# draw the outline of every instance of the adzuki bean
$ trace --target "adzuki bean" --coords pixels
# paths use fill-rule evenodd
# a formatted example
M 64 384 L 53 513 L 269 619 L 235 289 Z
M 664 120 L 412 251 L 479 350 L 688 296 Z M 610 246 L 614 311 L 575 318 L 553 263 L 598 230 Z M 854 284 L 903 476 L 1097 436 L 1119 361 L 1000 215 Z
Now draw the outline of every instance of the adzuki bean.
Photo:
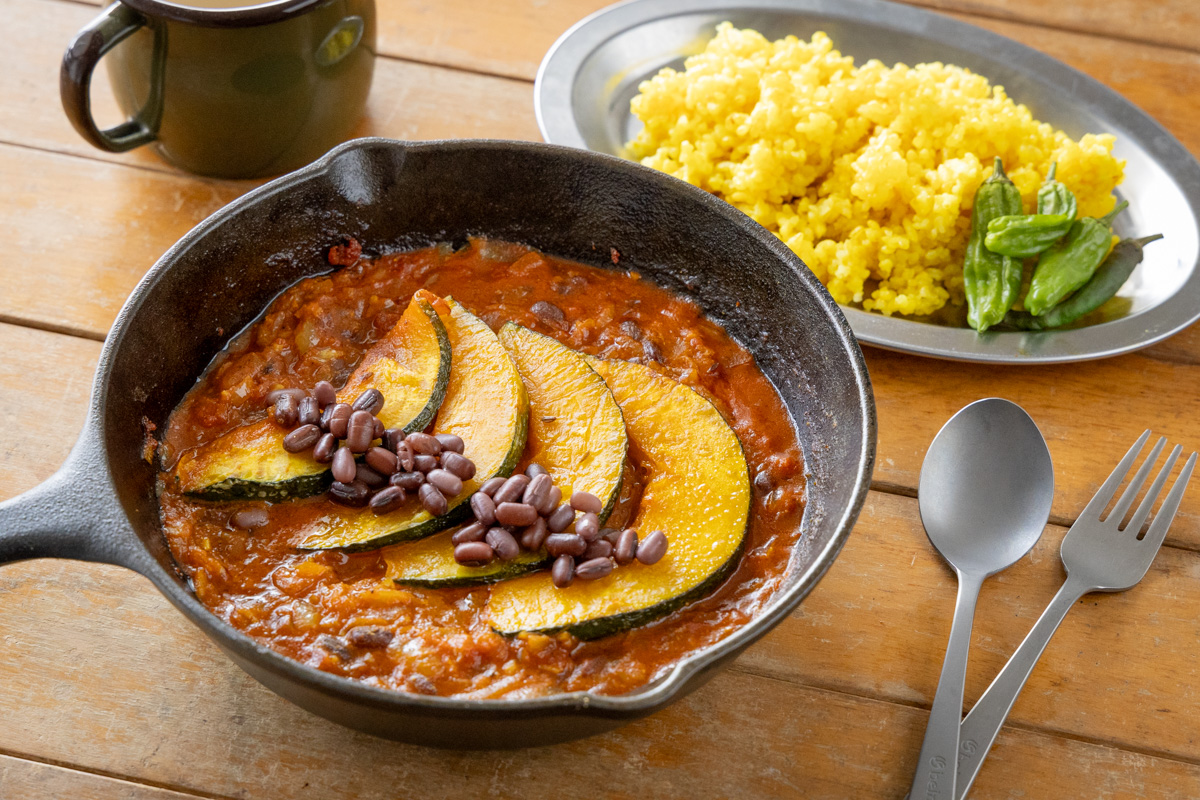
M 416 455 L 413 459 L 414 469 L 423 473 L 427 473 L 438 468 L 438 461 L 435 456 L 427 455 Z
M 316 383 L 313 389 L 313 394 L 319 405 L 323 409 L 336 403 L 336 390 L 330 382 L 322 380 Z
M 234 526 L 240 529 L 247 530 L 251 530 L 263 527 L 269 523 L 269 515 L 267 511 L 262 509 L 247 509 L 234 514 L 231 521 Z
M 531 525 L 539 518 L 536 509 L 532 506 L 523 503 L 507 502 L 502 502 L 496 505 L 495 514 L 496 519 L 501 525 L 516 527 Z
M 376 418 L 367 411 L 357 410 L 352 413 L 347 426 L 346 445 L 350 451 L 356 454 L 365 453 L 369 448 L 374 437 L 374 422 Z
M 409 444 L 405 441 L 401 441 L 395 445 L 394 449 L 397 455 L 398 463 L 400 468 L 408 472 L 412 472 L 415 467 L 415 457 Z
M 334 456 L 335 451 L 338 445 L 338 439 L 329 433 L 323 433 L 313 448 L 313 458 L 319 463 L 330 463 Z
M 425 482 L 425 478 L 423 474 L 419 472 L 399 472 L 391 476 L 390 483 L 408 491 L 416 491 L 421 484 Z
M 460 454 L 464 453 L 465 444 L 462 438 L 454 434 L 440 433 L 434 436 L 444 450 Z
M 516 558 L 520 554 L 521 549 L 514 537 L 506 529 L 499 527 L 493 527 L 486 533 L 485 540 L 499 558 L 506 561 Z
M 386 429 L 382 437 L 382 446 L 396 453 L 397 446 L 404 440 L 405 436 L 402 428 L 391 428 Z
M 548 474 L 548 470 L 543 466 L 537 463 L 531 463 L 526 468 L 525 473 L 531 480 L 540 475 L 544 475 Z
M 289 428 L 295 426 L 298 420 L 298 401 L 294 394 L 281 394 L 275 402 L 275 420 L 279 425 Z
M 587 550 L 587 543 L 579 536 L 575 534 L 556 533 L 548 536 L 544 543 L 547 550 L 551 555 L 558 556 L 564 555 L 579 556 Z
M 351 406 L 356 411 L 361 410 L 366 411 L 373 415 L 377 415 L 383 407 L 385 402 L 385 397 L 378 389 L 370 388 L 360 393 Z
M 569 504 L 576 510 L 582 512 L 589 512 L 594 514 L 598 514 L 602 511 L 603 506 L 599 498 L 595 495 L 589 492 L 583 491 L 578 491 L 573 493 Z
M 393 451 L 380 447 L 373 447 L 365 454 L 365 461 L 371 468 L 382 475 L 390 476 L 396 472 L 398 467 L 397 457 Z
M 368 485 L 356 480 L 350 483 L 334 481 L 328 491 L 329 498 L 341 504 L 354 507 L 360 507 L 366 505 L 370 491 Z
M 568 555 L 560 555 L 554 562 L 551 573 L 552 581 L 557 588 L 565 588 L 571 584 L 573 580 L 575 571 L 574 559 Z
M 494 492 L 493 499 L 499 504 L 505 502 L 512 502 L 518 500 L 523 494 L 525 489 L 529 482 L 529 478 L 521 474 L 517 474 L 508 478 L 501 487 Z
M 370 500 L 369 505 L 372 511 L 378 515 L 389 513 L 403 505 L 407 498 L 404 490 L 396 486 L 387 486 L 376 493 Z
M 659 530 L 653 532 L 637 546 L 636 558 L 640 562 L 647 565 L 656 564 L 665 554 L 668 548 L 668 541 L 663 531 Z
M 575 576 L 583 580 L 595 580 L 608 576 L 613 570 L 614 566 L 613 562 L 610 558 L 604 557 L 602 558 L 595 558 L 584 561 L 576 566 L 575 571 Z
M 334 454 L 332 462 L 332 472 L 335 480 L 344 483 L 349 483 L 355 479 L 356 469 L 356 463 L 350 450 L 346 448 L 340 448 Z
M 544 518 L 538 517 L 534 523 L 526 527 L 521 536 L 520 542 L 525 549 L 532 551 L 538 550 L 544 543 L 549 533 L 546 523 Z
M 522 502 L 533 507 L 536 511 L 545 501 L 550 492 L 553 482 L 548 473 L 542 473 L 533 477 L 523 494 Z
M 560 533 L 564 531 L 574 522 L 575 516 L 575 511 L 568 504 L 563 504 L 546 517 L 549 530 L 554 533 Z
M 405 437 L 415 454 L 434 456 L 439 455 L 443 449 L 441 443 L 433 436 L 420 432 L 415 432 Z
M 449 505 L 447 500 L 437 488 L 428 483 L 422 483 L 418 490 L 418 495 L 423 508 L 434 517 L 439 517 L 447 513 Z
M 345 439 L 348 432 L 348 426 L 349 420 L 353 413 L 353 410 L 350 405 L 343 403 L 338 403 L 332 406 L 326 427 L 329 432 L 339 439 Z
M 387 478 L 376 471 L 366 464 L 359 462 L 356 466 L 356 480 L 360 481 L 372 489 L 378 489 L 388 484 Z
M 447 451 L 441 455 L 441 463 L 444 468 L 455 475 L 462 480 L 469 480 L 475 476 L 476 472 L 476 464 L 457 452 Z
M 471 496 L 470 503 L 471 507 L 476 519 L 481 523 L 488 526 L 492 525 L 496 520 L 495 515 L 496 505 L 493 499 L 489 496 L 481 492 L 476 492 Z
M 575 531 L 579 535 L 586 541 L 590 543 L 598 539 L 600 530 L 598 516 L 593 512 L 588 511 L 580 515 L 575 524 Z
M 311 396 L 306 396 L 299 401 L 298 408 L 298 422 L 303 425 L 312 424 L 316 424 L 320 421 L 321 415 L 320 409 L 316 398 Z
M 298 453 L 312 448 L 322 435 L 321 429 L 316 424 L 307 424 L 293 430 L 283 438 L 283 448 L 292 453 Z
M 540 515 L 547 517 L 557 509 L 562 499 L 562 490 L 556 486 L 552 486 L 546 497 L 541 504 L 538 505 L 538 511 Z
M 503 477 L 497 476 L 486 480 L 480 487 L 479 492 L 487 495 L 492 496 L 506 483 L 507 479 Z
M 609 542 L 603 539 L 598 539 L 589 544 L 587 549 L 581 559 L 588 560 L 598 558 L 607 558 L 613 554 L 613 547 Z
M 381 439 L 386 432 L 383 421 L 377 417 L 373 417 L 373 439 Z
M 475 542 L 466 542 L 455 546 L 454 555 L 457 562 L 465 566 L 484 566 L 492 559 L 494 552 L 486 542 L 479 541 Z
M 427 473 L 426 478 L 427 482 L 433 485 L 447 497 L 454 497 L 463 491 L 463 481 L 447 470 L 438 468 L 432 470 Z
M 638 547 L 638 540 L 636 530 L 630 528 L 621 531 L 618 537 L 614 552 L 614 557 L 617 563 L 621 565 L 630 563 L 635 559 Z
M 490 526 L 487 524 L 477 521 L 460 529 L 453 534 L 451 538 L 452 543 L 456 545 L 468 542 L 482 541 L 484 538 Z

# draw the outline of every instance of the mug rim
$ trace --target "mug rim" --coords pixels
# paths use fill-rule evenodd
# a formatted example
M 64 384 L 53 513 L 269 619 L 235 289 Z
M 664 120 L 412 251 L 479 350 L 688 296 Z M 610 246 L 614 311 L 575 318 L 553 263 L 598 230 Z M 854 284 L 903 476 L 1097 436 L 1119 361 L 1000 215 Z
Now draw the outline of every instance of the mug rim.
M 229 28 L 249 27 L 272 24 L 302 15 L 334 0 L 273 0 L 255 5 L 224 8 L 201 8 L 163 0 L 118 0 L 148 17 L 188 23 L 206 27 Z

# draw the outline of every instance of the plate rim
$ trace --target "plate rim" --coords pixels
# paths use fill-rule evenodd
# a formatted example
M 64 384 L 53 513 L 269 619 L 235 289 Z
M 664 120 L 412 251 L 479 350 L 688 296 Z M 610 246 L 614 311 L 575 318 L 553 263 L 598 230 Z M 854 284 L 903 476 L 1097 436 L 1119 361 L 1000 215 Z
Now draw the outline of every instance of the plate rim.
M 588 150 L 574 117 L 571 95 L 580 68 L 592 53 L 612 38 L 634 27 L 676 16 L 727 11 L 761 11 L 817 14 L 875 26 L 926 39 L 952 40 L 990 59 L 1015 63 L 1014 69 L 1044 83 L 1070 88 L 1074 104 L 1117 111 L 1126 134 L 1174 181 L 1190 211 L 1195 236 L 1200 240 L 1200 162 L 1164 126 L 1114 89 L 1053 57 L 998 33 L 926 9 L 879 0 L 624 0 L 583 17 L 560 36 L 542 59 L 534 83 L 534 111 L 544 141 Z M 885 315 L 839 304 L 860 342 L 885 349 L 948 360 L 1000 364 L 1038 364 L 1065 363 L 1113 357 L 1148 347 L 1172 336 L 1200 320 L 1200 257 L 1196 258 L 1185 281 L 1163 301 L 1138 313 L 1081 328 L 1041 332 L 988 332 L 980 335 L 968 328 L 941 326 Z M 942 345 L 922 341 L 931 338 L 946 340 Z

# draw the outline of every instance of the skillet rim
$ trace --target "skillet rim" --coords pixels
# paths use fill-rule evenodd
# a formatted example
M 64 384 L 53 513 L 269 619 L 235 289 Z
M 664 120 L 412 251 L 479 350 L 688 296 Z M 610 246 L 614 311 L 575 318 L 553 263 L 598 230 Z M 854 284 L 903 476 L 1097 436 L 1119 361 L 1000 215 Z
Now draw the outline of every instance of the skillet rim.
M 519 699 L 463 699 L 422 695 L 376 687 L 316 669 L 263 645 L 211 612 L 153 557 L 130 519 L 129 526 L 137 550 L 134 569 L 144 575 L 185 616 L 236 661 L 245 660 L 274 675 L 337 699 L 409 713 L 494 719 L 546 716 L 546 712 L 584 712 L 586 716 L 626 719 L 646 715 L 685 695 L 705 673 L 717 668 L 770 631 L 802 601 L 828 570 L 847 540 L 867 497 L 876 454 L 877 424 L 873 391 L 863 353 L 842 311 L 813 274 L 783 242 L 729 204 L 681 180 L 614 156 L 547 143 L 492 139 L 446 139 L 412 142 L 381 137 L 364 137 L 345 142 L 308 165 L 255 188 L 214 212 L 175 242 L 137 283 L 115 318 L 98 363 L 89 415 L 96 426 L 103 463 L 111 484 L 113 469 L 107 443 L 105 416 L 112 366 L 144 303 L 176 262 L 195 244 L 245 210 L 297 185 L 335 174 L 337 161 L 347 153 L 381 147 L 399 150 L 405 157 L 409 151 L 494 150 L 500 152 L 552 152 L 652 183 L 665 193 L 684 194 L 769 250 L 812 293 L 848 357 L 862 415 L 862 444 L 854 477 L 855 486 L 829 540 L 790 587 L 776 596 L 768 609 L 716 643 L 678 661 L 666 673 L 635 691 L 619 695 L 599 695 L 581 691 Z M 801 422 L 788 414 L 798 429 Z

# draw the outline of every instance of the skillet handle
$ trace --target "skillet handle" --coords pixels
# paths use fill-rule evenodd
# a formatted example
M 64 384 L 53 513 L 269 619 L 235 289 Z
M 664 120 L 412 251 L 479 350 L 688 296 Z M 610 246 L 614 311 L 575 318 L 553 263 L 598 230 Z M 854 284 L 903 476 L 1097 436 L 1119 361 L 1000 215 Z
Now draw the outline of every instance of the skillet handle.
M 35 558 L 52 557 L 116 564 L 144 573 L 148 556 L 117 500 L 92 426 L 88 424 L 62 467 L 46 481 L 28 492 L 0 503 L 0 564 Z

